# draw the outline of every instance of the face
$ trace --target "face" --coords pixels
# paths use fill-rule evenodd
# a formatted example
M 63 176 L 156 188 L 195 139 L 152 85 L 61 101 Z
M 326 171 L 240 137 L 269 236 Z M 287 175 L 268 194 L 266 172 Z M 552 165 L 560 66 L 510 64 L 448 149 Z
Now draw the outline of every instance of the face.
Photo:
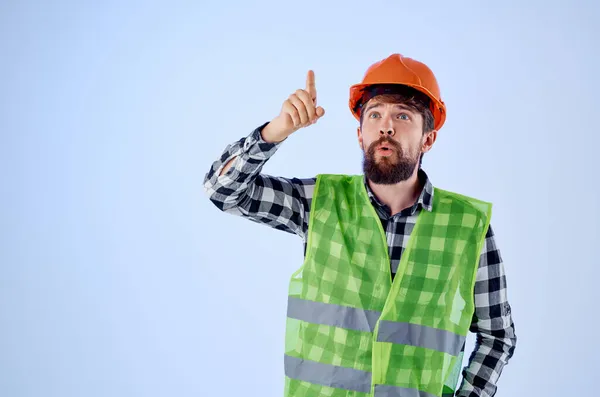
M 435 139 L 436 130 L 423 135 L 423 119 L 420 113 L 402 104 L 384 102 L 374 98 L 365 104 L 362 125 L 358 130 L 358 139 L 364 153 L 363 168 L 366 177 L 373 182 L 379 184 L 394 184 L 409 179 L 417 169 L 421 154 L 429 150 Z

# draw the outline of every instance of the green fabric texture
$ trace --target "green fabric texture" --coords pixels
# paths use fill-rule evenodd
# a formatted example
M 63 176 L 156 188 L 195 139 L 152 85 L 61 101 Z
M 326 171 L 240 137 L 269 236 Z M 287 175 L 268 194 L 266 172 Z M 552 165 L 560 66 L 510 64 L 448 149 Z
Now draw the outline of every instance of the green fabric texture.
M 317 179 L 311 206 L 306 256 L 303 265 L 291 277 L 288 296 L 314 306 L 314 310 L 303 309 L 301 317 L 287 315 L 285 353 L 303 364 L 286 369 L 285 397 L 386 397 L 391 387 L 419 390 L 423 395 L 440 396 L 456 389 L 464 352 L 448 353 L 459 343 L 464 344 L 474 310 L 473 291 L 479 256 L 491 215 L 491 204 L 441 189 L 434 190 L 433 212 L 421 210 L 392 284 L 387 242 L 380 220 L 369 200 L 362 175 L 336 175 L 320 174 Z M 344 369 L 364 371 L 370 376 L 367 385 L 354 385 Z M 374 324 L 368 324 L 364 311 L 377 312 L 379 320 Z M 317 371 L 312 369 L 316 363 L 327 365 Z M 388 385 L 379 389 L 387 392 L 379 392 L 376 385 Z

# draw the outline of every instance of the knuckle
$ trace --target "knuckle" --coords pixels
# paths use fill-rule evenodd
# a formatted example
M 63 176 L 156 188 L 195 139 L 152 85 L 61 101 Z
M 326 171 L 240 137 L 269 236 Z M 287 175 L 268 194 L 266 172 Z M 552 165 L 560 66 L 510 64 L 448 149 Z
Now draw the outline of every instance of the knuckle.
M 310 95 L 309 94 L 306 90 L 300 89 L 298 91 L 297 89 L 296 95 L 304 100 L 306 100 L 310 99 Z

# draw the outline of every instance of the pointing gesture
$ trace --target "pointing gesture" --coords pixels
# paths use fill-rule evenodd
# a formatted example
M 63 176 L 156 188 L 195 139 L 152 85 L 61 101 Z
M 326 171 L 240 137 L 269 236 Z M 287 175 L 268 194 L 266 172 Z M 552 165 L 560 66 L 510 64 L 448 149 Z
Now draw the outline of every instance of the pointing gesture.
M 317 100 L 317 95 L 314 72 L 309 69 L 306 79 L 306 86 L 304 90 L 298 89 L 283 103 L 280 114 L 276 117 L 262 130 L 262 138 L 268 142 L 281 142 L 294 132 L 301 128 L 309 126 L 317 122 L 325 113 L 324 108 L 316 106 Z
M 309 70 L 307 74 L 306 85 L 306 90 L 310 95 L 313 101 L 315 105 L 317 96 L 316 92 L 315 77 L 314 71 L 310 70 Z
M 313 107 L 315 107 L 315 114 L 316 116 L 311 123 L 311 124 L 315 123 L 318 119 L 324 115 L 324 109 L 321 107 L 316 107 L 317 101 L 317 93 L 315 81 L 315 75 L 313 70 L 309 70 L 307 74 L 306 85 L 306 90 L 310 97 L 313 103 Z

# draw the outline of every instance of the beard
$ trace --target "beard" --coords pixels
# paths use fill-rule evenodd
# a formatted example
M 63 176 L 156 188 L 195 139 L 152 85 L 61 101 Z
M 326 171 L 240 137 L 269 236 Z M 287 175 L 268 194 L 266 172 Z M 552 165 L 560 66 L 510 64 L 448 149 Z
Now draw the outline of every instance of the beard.
M 419 161 L 420 153 L 417 152 L 414 156 L 405 153 L 399 144 L 390 138 L 386 137 L 382 137 L 370 145 L 367 151 L 363 150 L 363 171 L 366 177 L 374 183 L 387 185 L 401 182 L 410 178 L 414 171 Z M 393 153 L 389 156 L 382 156 L 376 159 L 376 147 L 383 143 L 386 143 L 393 148 Z

